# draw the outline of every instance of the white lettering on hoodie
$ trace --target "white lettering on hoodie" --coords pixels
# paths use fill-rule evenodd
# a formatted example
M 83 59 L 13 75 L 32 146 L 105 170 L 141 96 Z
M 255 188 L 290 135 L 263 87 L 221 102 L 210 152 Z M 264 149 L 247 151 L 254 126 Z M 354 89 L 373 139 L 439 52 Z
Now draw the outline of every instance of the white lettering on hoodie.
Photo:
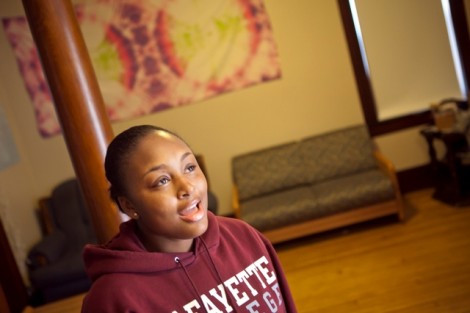
M 272 287 L 267 291 L 263 292 L 262 298 L 268 307 L 272 312 L 276 312 L 278 308 L 273 298 L 277 298 L 277 303 L 282 305 L 282 297 L 279 289 L 279 285 L 275 283 L 277 279 L 275 273 L 266 266 L 270 264 L 266 257 L 263 256 L 235 275 L 229 278 L 215 288 L 210 289 L 208 294 L 201 294 L 200 298 L 207 312 L 214 313 L 232 312 L 234 309 L 229 303 L 226 289 L 235 301 L 237 306 L 239 307 L 247 303 L 246 308 L 249 312 L 257 312 L 254 308 L 260 306 L 259 300 L 253 298 L 258 295 L 259 291 L 249 282 L 249 278 L 255 277 L 264 290 L 269 286 Z M 185 305 L 183 307 L 184 312 L 190 313 L 194 313 L 193 309 L 200 309 L 201 305 L 197 299 L 193 299 Z M 249 290 L 249 294 L 239 289 L 244 285 Z M 215 303 L 223 305 L 224 311 L 220 310 Z M 172 313 L 179 313 L 175 309 Z
M 216 287 L 220 290 L 220 296 L 217 292 L 215 288 L 211 289 L 209 292 L 209 294 L 213 296 L 215 298 L 221 303 L 225 306 L 226 313 L 227 312 L 232 312 L 233 310 L 232 306 L 229 305 L 225 289 L 222 284 L 221 284 Z

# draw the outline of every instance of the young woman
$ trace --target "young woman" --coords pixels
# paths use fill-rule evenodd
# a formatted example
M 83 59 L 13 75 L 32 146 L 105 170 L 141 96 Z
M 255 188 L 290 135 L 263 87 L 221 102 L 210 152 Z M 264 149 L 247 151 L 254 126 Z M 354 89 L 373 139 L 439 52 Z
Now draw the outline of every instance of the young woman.
M 207 182 L 190 147 L 179 137 L 170 131 L 154 126 L 144 125 L 130 128 L 117 136 L 108 147 L 105 163 L 106 176 L 111 185 L 110 190 L 111 197 L 131 220 L 121 224 L 119 233 L 105 245 L 86 245 L 84 252 L 85 266 L 93 284 L 83 303 L 82 312 L 159 312 L 177 313 L 191 312 L 297 312 L 288 286 L 275 251 L 269 242 L 256 230 L 240 220 L 216 216 L 207 210 L 208 201 Z

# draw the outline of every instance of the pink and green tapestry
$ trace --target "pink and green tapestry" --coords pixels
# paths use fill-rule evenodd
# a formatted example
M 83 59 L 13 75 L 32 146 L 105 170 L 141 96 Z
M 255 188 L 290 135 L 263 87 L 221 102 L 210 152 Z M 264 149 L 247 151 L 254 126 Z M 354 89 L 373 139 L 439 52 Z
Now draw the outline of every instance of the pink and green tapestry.
M 224 93 L 280 78 L 281 72 L 277 50 L 269 18 L 262 0 L 88 0 L 76 6 L 76 13 L 98 80 L 110 120 L 119 121 L 192 103 Z M 25 17 L 9 17 L 2 20 L 4 30 L 14 52 L 27 91 L 33 104 L 39 132 L 45 138 L 60 133 L 60 126 L 56 116 L 52 97 L 43 73 L 38 55 Z

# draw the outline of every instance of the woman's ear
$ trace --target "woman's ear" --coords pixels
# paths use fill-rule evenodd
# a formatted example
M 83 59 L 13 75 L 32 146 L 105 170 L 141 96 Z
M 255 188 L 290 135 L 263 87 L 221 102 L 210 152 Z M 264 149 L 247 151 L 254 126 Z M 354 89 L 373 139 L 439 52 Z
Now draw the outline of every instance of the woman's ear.
M 118 201 L 120 206 L 124 213 L 132 219 L 137 219 L 139 218 L 139 214 L 138 213 L 130 201 L 130 200 L 125 197 L 118 197 Z

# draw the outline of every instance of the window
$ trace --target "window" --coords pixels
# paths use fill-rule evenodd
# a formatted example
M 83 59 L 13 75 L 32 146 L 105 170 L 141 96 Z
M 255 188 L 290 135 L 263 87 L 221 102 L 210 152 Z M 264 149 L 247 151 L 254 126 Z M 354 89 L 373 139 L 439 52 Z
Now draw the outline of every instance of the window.
M 446 98 L 466 99 L 468 86 L 466 79 L 468 75 L 468 33 L 463 0 L 338 0 L 343 20 L 365 118 L 372 136 L 426 123 L 431 121 L 429 106 Z

